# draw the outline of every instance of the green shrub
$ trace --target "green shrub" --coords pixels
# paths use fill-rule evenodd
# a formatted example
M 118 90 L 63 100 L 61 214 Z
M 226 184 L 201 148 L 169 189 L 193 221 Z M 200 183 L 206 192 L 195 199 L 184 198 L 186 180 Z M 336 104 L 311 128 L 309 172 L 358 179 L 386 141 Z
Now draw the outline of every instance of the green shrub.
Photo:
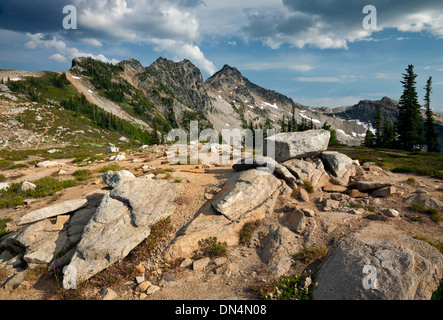
M 244 225 L 240 231 L 240 235 L 239 233 L 240 239 L 240 243 L 244 245 L 249 245 L 252 235 L 257 228 L 259 227 L 261 222 L 257 220 L 258 221 L 249 222 Z
M 323 257 L 327 254 L 327 250 L 328 251 L 326 246 L 316 248 L 312 247 L 307 247 L 293 256 L 295 259 L 304 263 L 310 263 Z
M 315 286 L 314 277 L 313 275 L 303 274 L 292 274 L 294 275 L 280 277 L 278 284 L 274 287 L 272 292 L 266 293 L 261 293 L 261 298 L 268 300 L 312 300 L 312 290 Z
M 310 181 L 306 180 L 304 180 L 303 183 L 305 190 L 309 193 L 313 193 L 314 191 L 314 187 L 312 185 Z
M 24 205 L 24 200 L 22 197 L 18 196 L 16 197 L 15 197 L 4 199 L 0 199 L 0 209 L 5 208 L 10 208 L 22 205 Z
M 203 252 L 211 258 L 223 255 L 226 253 L 227 249 L 226 244 L 222 244 L 222 243 L 217 241 L 217 237 L 211 237 L 204 239 L 202 244 L 203 248 Z
M 12 231 L 6 228 L 6 223 L 7 223 L 13 220 L 10 218 L 6 218 L 4 219 L 0 219 L 0 238 L 1 238 L 7 234 L 12 232 Z
M 78 170 L 74 172 L 74 176 L 77 181 L 85 181 L 89 180 L 92 176 L 92 174 L 90 170 Z
M 6 177 L 2 174 L 0 174 L 0 182 L 2 182 L 6 181 Z

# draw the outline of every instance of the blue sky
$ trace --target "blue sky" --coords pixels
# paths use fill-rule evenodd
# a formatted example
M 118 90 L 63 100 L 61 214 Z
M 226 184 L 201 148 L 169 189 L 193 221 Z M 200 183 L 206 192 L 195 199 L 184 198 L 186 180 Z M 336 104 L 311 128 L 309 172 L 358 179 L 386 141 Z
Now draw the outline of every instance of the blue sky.
M 335 107 L 355 104 L 364 99 L 380 99 L 385 96 L 398 100 L 402 92 L 401 82 L 402 74 L 409 64 L 414 64 L 417 76 L 417 90 L 422 103 L 425 83 L 429 76 L 433 77 L 432 109 L 443 114 L 443 1 L 429 0 L 416 1 L 366 0 L 341 1 L 301 0 L 128 0 L 1 0 L 0 5 L 0 68 L 7 69 L 66 71 L 70 68 L 72 58 L 79 56 L 90 56 L 104 61 L 115 62 L 131 58 L 139 60 L 146 67 L 160 56 L 177 61 L 188 59 L 199 67 L 205 79 L 227 64 L 237 68 L 251 81 L 259 85 L 282 93 L 305 105 Z M 62 12 L 65 5 L 73 5 L 77 10 L 77 30 L 64 30 L 62 21 L 67 15 Z M 369 3 L 377 9 L 377 29 L 364 29 L 362 21 L 368 14 L 363 14 L 363 9 Z

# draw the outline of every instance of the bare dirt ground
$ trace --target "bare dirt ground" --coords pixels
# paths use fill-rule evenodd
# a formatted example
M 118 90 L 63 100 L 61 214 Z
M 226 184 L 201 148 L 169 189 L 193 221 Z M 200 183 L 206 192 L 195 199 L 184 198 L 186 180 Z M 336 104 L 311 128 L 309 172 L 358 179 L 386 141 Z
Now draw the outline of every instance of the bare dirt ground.
M 158 292 L 148 296 L 135 291 L 136 281 L 126 281 L 112 287 L 120 300 L 240 300 L 257 299 L 257 292 L 251 289 L 273 283 L 276 279 L 269 275 L 266 265 L 260 257 L 258 247 L 240 245 L 228 248 L 224 264 L 229 266 L 231 272 L 221 272 L 217 265 L 211 264 L 202 271 L 195 271 L 189 268 L 170 267 L 162 263 L 161 250 L 175 237 L 177 232 L 194 218 L 196 214 L 208 201 L 205 197 L 206 188 L 232 176 L 234 172 L 230 166 L 209 168 L 206 173 L 193 173 L 187 171 L 195 168 L 195 165 L 170 166 L 162 163 L 167 158 L 161 158 L 147 163 L 156 168 L 173 168 L 172 178 L 179 177 L 185 186 L 179 198 L 176 210 L 171 217 L 173 229 L 169 236 L 159 244 L 158 253 L 151 259 L 160 266 L 145 278 L 161 288 Z M 432 178 L 407 174 L 397 174 L 396 177 L 383 177 L 383 180 L 393 181 L 400 193 L 383 199 L 380 205 L 367 205 L 372 209 L 359 216 L 349 214 L 349 219 L 334 220 L 337 216 L 334 212 L 322 213 L 317 208 L 318 214 L 311 221 L 313 229 L 333 220 L 334 228 L 330 234 L 309 240 L 314 245 L 330 245 L 339 238 L 370 223 L 366 217 L 384 208 L 398 209 L 401 213 L 400 218 L 388 219 L 383 223 L 394 225 L 396 229 L 411 236 L 425 237 L 435 243 L 443 243 L 443 228 L 441 223 L 432 222 L 429 216 L 423 213 L 414 213 L 402 200 L 420 190 L 427 192 L 432 196 L 442 199 L 443 181 Z M 0 218 L 14 218 L 10 227 L 13 231 L 18 228 L 15 223 L 25 214 L 53 203 L 79 198 L 91 194 L 109 192 L 98 173 L 86 183 L 59 192 L 55 201 L 53 197 L 35 201 L 26 206 L 0 210 Z M 31 286 L 14 290 L 0 289 L 0 300 L 28 300 L 59 299 L 54 293 L 54 288 L 61 288 L 53 277 L 43 276 L 29 281 Z M 280 196 L 275 206 L 273 215 L 264 219 L 255 234 L 258 237 L 269 232 L 269 226 L 287 212 L 292 210 L 300 204 L 289 196 Z M 79 168 L 68 159 L 58 161 L 62 164 L 56 168 L 32 168 L 20 169 L 27 180 L 31 181 L 54 173 L 63 168 L 71 174 Z M 128 156 L 128 160 L 119 163 L 121 167 L 140 175 L 146 156 Z M 88 299 L 100 299 L 99 290 L 91 286 L 83 296 Z M 290 271 L 300 273 L 314 267 L 297 263 Z M 318 198 L 324 194 L 318 190 L 310 195 L 312 208 Z M 98 163 L 81 169 L 95 170 L 110 163 Z M 419 217 L 422 221 L 412 221 L 410 217 Z M 415 179 L 414 184 L 406 180 L 411 177 Z

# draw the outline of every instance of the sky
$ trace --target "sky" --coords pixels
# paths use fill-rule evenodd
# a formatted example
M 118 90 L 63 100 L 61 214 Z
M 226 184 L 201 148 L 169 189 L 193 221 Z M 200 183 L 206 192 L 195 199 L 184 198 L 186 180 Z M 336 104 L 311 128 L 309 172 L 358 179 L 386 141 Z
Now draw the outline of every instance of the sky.
M 431 106 L 434 111 L 443 113 L 443 0 L 351 0 L 136 0 L 0 0 L 0 69 L 15 69 L 31 71 L 66 71 L 70 69 L 72 59 L 81 56 L 88 56 L 111 63 L 133 58 L 148 66 L 160 56 L 175 61 L 190 59 L 201 71 L 205 80 L 227 64 L 236 68 L 253 83 L 281 93 L 302 104 L 314 107 L 335 107 L 353 105 L 364 99 L 377 100 L 385 96 L 399 101 L 403 90 L 401 81 L 406 69 L 411 63 L 417 76 L 417 91 L 420 103 L 424 104 L 425 86 L 429 76 L 433 79 Z

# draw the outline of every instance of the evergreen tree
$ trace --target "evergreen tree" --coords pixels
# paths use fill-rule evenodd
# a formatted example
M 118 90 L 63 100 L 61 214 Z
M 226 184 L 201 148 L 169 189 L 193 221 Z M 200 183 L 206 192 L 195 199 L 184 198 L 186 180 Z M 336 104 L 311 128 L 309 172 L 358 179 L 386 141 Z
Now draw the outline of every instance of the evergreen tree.
M 322 129 L 330 131 L 330 135 L 329 146 L 338 144 L 338 142 L 336 132 L 332 127 L 326 120 L 322 127 Z
M 396 134 L 395 125 L 389 119 L 385 118 L 383 122 L 383 125 L 381 131 L 381 147 L 391 148 L 395 148 L 396 144 Z
M 436 125 L 430 105 L 430 95 L 432 91 L 432 77 L 429 77 L 425 88 L 426 92 L 425 97 L 426 117 L 424 126 L 425 132 L 425 141 L 427 148 L 427 152 L 439 152 L 439 145 L 437 139 L 437 134 Z
M 366 147 L 371 148 L 375 146 L 375 136 L 373 132 L 371 131 L 369 127 L 367 128 L 365 138 L 362 144 L 362 146 Z
M 404 91 L 400 99 L 398 106 L 398 120 L 397 127 L 399 146 L 405 150 L 412 151 L 420 149 L 424 142 L 423 129 L 423 121 L 420 114 L 420 104 L 419 104 L 415 85 L 417 76 L 414 72 L 414 65 L 409 65 L 407 69 L 407 73 L 403 74 L 403 81 L 400 82 L 403 84 Z
M 297 123 L 295 119 L 295 106 L 296 105 L 292 104 L 292 118 L 290 124 L 290 132 L 296 131 L 297 129 L 296 130 L 297 126 Z
M 374 118 L 375 139 L 375 147 L 382 147 L 383 143 L 382 142 L 382 118 L 380 105 L 378 105 L 377 108 L 377 112 Z

